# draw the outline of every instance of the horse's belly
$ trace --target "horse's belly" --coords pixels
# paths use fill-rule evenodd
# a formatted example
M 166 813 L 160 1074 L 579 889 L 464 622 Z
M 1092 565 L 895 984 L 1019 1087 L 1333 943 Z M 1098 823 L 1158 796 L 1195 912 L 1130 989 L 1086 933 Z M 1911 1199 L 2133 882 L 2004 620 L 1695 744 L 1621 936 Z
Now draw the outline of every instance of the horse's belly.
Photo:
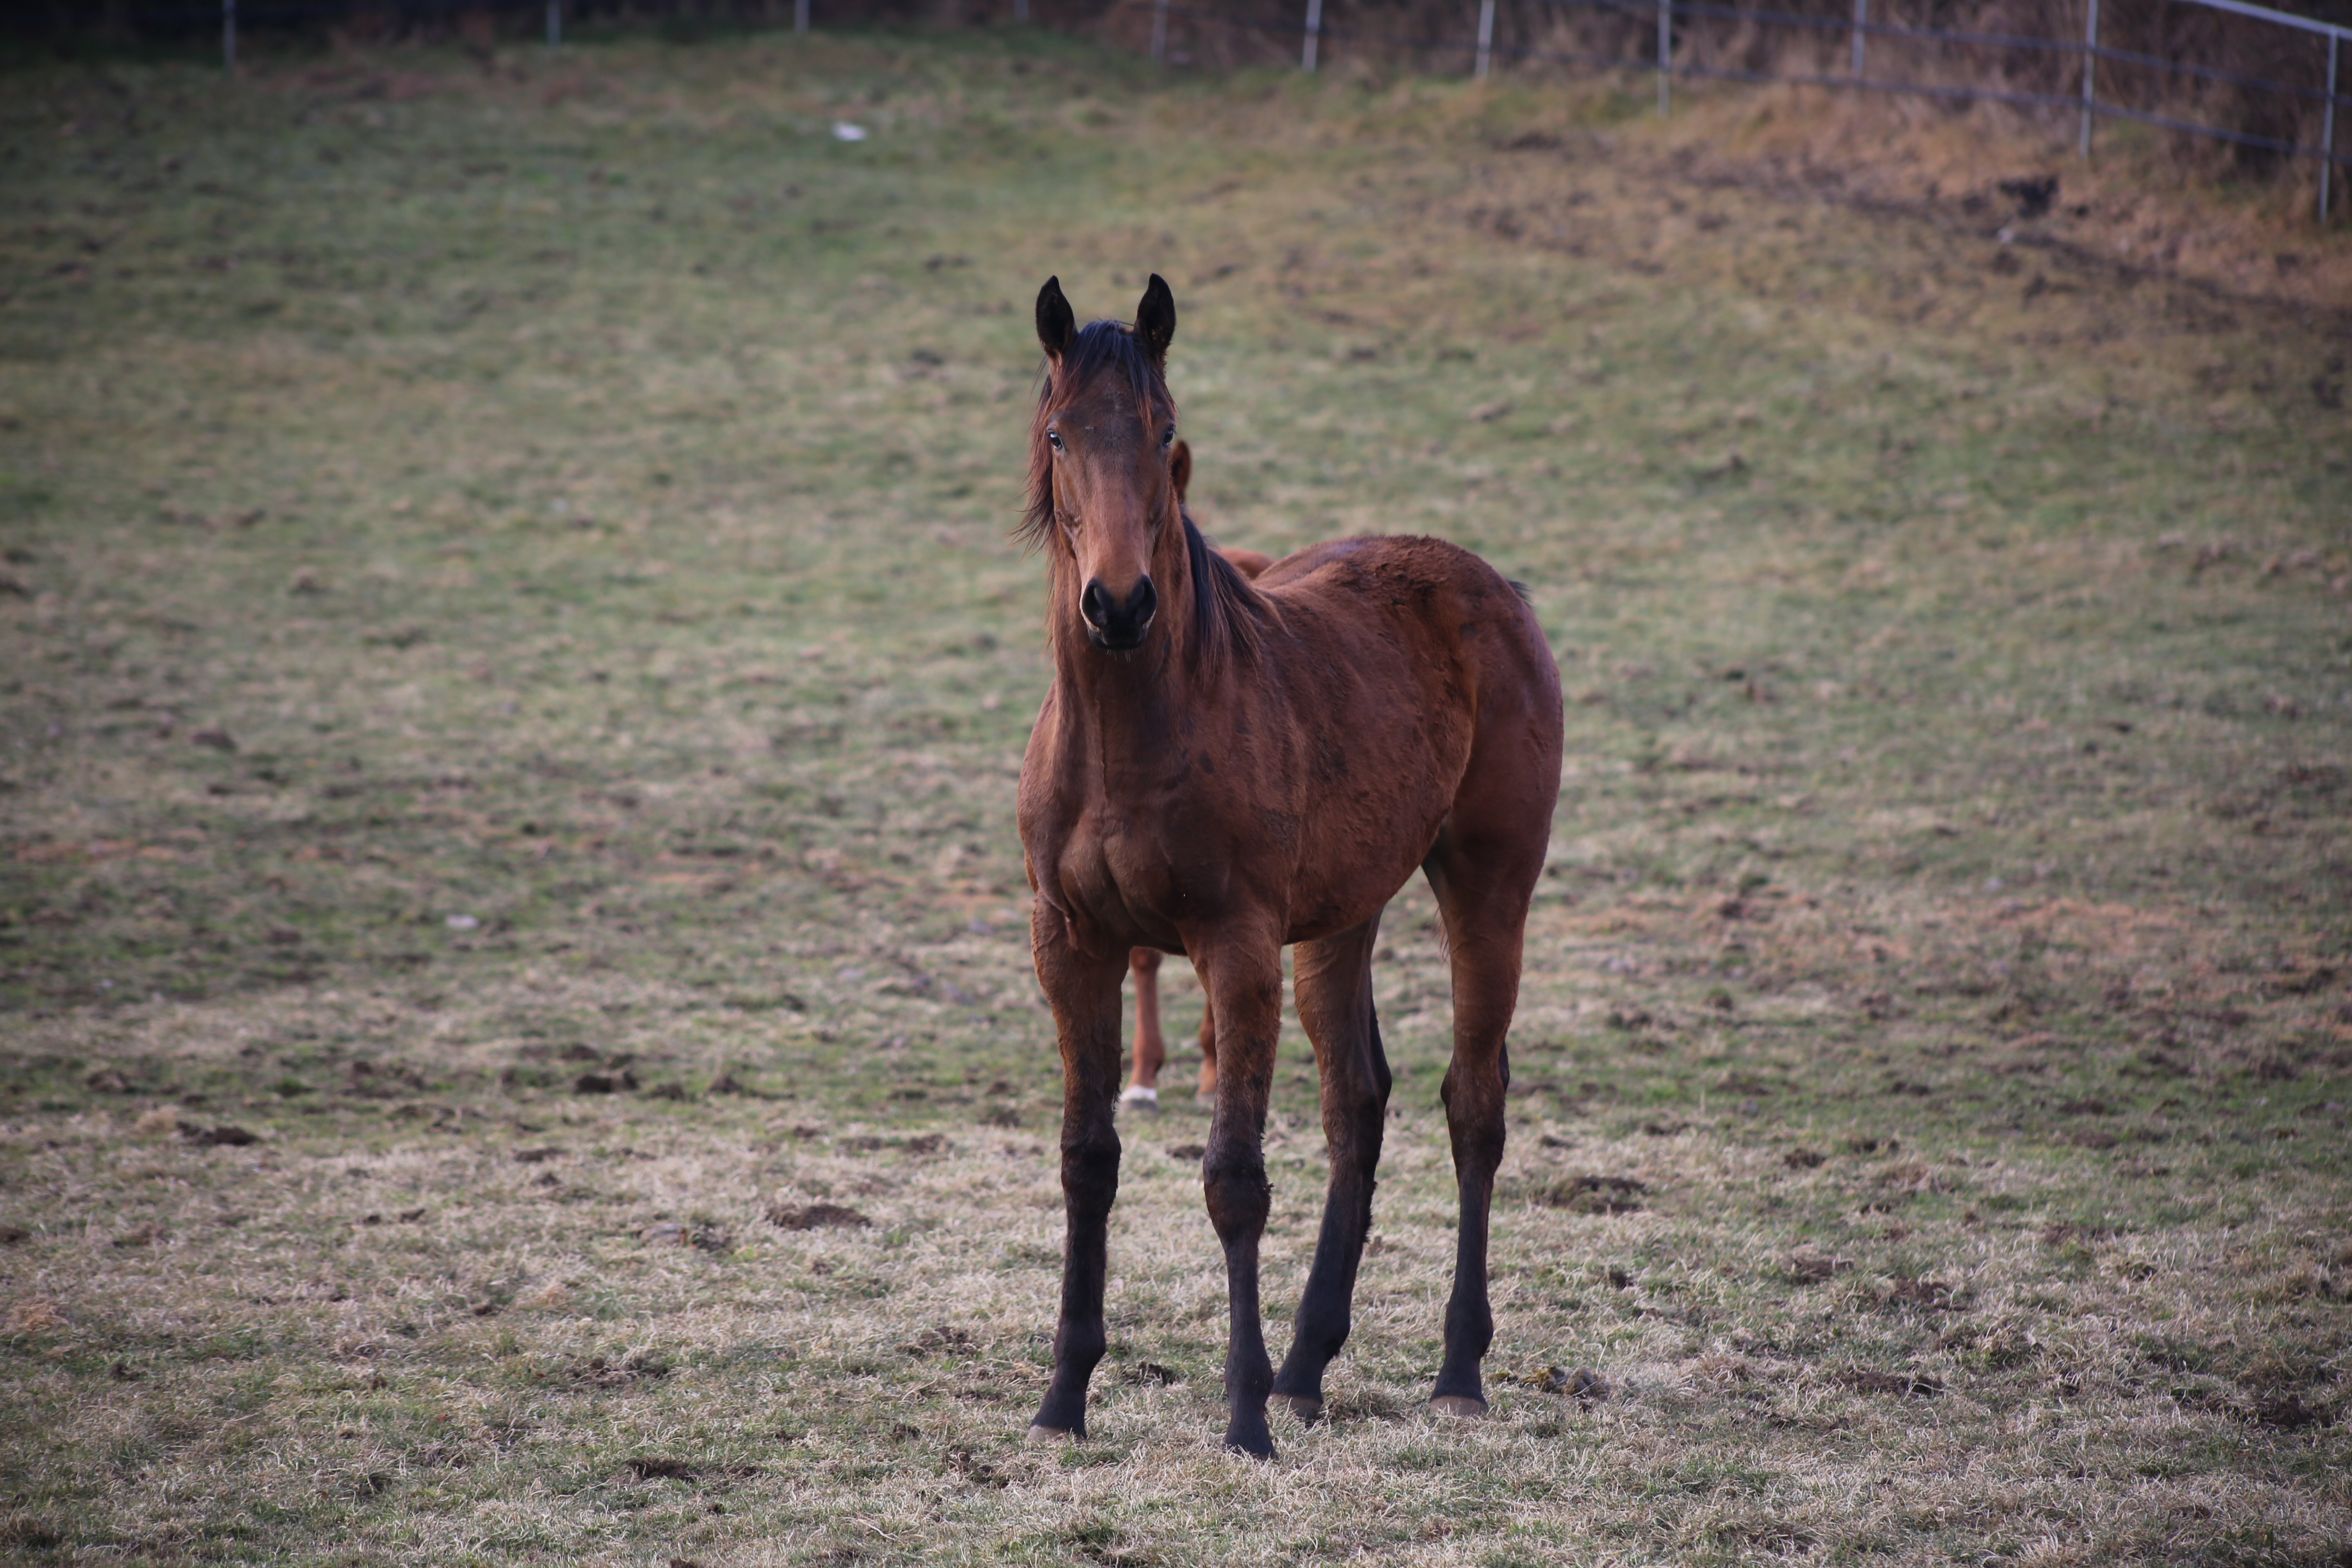
M 1412 877 L 1438 834 L 1437 820 L 1422 825 L 1406 822 L 1381 835 L 1341 835 L 1321 843 L 1310 842 L 1300 876 L 1292 884 L 1286 943 L 1314 941 L 1349 930 L 1378 914 Z
M 1091 816 L 1066 843 L 1061 884 L 1094 924 L 1130 944 L 1183 951 L 1182 932 L 1240 920 L 1277 919 L 1285 944 L 1334 935 L 1375 916 L 1415 870 L 1435 839 L 1451 795 L 1433 758 L 1360 760 L 1356 768 L 1316 778 L 1313 765 L 1295 765 L 1250 792 L 1257 805 L 1245 809 L 1220 800 L 1212 810 L 1180 796 L 1146 814 Z

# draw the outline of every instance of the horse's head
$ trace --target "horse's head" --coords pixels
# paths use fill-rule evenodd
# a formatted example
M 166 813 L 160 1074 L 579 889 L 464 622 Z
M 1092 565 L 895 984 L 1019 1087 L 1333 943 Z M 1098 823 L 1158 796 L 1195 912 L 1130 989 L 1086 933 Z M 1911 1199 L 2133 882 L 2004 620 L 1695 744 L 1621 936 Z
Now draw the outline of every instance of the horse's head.
M 1164 378 L 1166 353 L 1176 325 L 1172 294 L 1156 273 L 1140 300 L 1133 326 L 1097 321 L 1080 330 L 1055 278 L 1046 281 L 1036 301 L 1036 329 L 1047 358 L 1047 377 L 1033 431 L 1028 531 L 1045 548 L 1067 559 L 1087 640 L 1099 648 L 1122 653 L 1140 647 L 1153 625 L 1161 603 L 1151 568 L 1164 540 L 1181 536 L 1179 481 L 1173 473 L 1176 410 Z

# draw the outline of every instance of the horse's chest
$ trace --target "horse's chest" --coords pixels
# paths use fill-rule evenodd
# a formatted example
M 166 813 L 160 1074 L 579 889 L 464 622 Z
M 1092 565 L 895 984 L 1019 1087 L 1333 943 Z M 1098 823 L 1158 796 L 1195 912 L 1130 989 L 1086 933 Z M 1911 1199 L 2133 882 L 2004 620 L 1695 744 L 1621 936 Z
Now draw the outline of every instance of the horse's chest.
M 1097 898 L 1156 902 L 1182 879 L 1159 833 L 1127 830 L 1116 825 L 1105 825 L 1102 830 L 1090 836 L 1073 868 L 1085 891 Z
M 1229 850 L 1205 833 L 1184 833 L 1181 822 L 1138 820 L 1121 814 L 1102 812 L 1066 847 L 1062 868 L 1065 885 L 1088 910 L 1111 922 L 1126 918 L 1149 925 L 1177 924 L 1206 916 L 1222 904 L 1230 879 Z

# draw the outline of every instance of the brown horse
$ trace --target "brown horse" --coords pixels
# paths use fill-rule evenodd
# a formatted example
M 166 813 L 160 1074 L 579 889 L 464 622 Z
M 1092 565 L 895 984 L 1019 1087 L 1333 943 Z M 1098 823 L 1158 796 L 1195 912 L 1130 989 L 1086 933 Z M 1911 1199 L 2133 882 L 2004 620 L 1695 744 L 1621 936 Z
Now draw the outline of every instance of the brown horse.
M 1516 1004 L 1526 910 L 1543 860 L 1559 774 L 1562 715 L 1557 673 L 1533 615 L 1510 584 L 1469 552 L 1433 538 L 1360 538 L 1319 544 L 1277 563 L 1254 585 L 1210 547 L 1177 505 L 1168 458 L 1177 415 L 1163 375 L 1176 316 L 1168 286 L 1154 275 L 1130 327 L 1102 321 L 1079 330 L 1056 279 L 1043 288 L 1034 312 L 1048 374 L 1032 431 L 1029 536 L 1047 552 L 1052 680 L 1024 760 L 1017 816 L 1033 887 L 1033 961 L 1055 1018 L 1066 1083 L 1060 1159 L 1068 1230 L 1052 1377 L 1031 1436 L 1083 1435 L 1087 1380 L 1104 1353 L 1108 1220 L 1118 1184 L 1121 984 L 1134 946 L 1189 955 L 1214 1008 L 1219 1069 L 1202 1173 L 1207 1211 L 1224 1251 L 1229 1293 L 1227 1446 L 1271 1457 L 1266 1400 L 1276 1394 L 1308 1421 L 1321 1413 L 1323 1371 L 1346 1340 L 1391 1083 L 1374 1015 L 1370 967 L 1381 911 L 1418 865 L 1433 887 L 1449 942 L 1454 1046 L 1443 1088 L 1461 1202 L 1455 1274 L 1432 1406 L 1444 1414 L 1484 1412 L 1480 1363 L 1493 1336 L 1486 1268 L 1490 1194 L 1505 1140 L 1506 1035 Z M 1281 947 L 1296 943 L 1296 1007 L 1317 1056 L 1331 1173 L 1322 1226 L 1287 1355 L 1277 1375 L 1263 1344 L 1257 1257 L 1271 1199 L 1261 1150 L 1282 1004 Z
M 1156 948 L 1133 948 L 1129 963 L 1136 984 L 1137 1016 L 1130 1081 L 1120 1096 L 1120 1104 L 1156 1108 L 1158 1104 L 1158 1073 L 1166 1063 L 1166 1045 L 1160 1020 L 1159 973 L 1163 956 Z M 1205 1003 L 1197 1037 L 1202 1056 L 1197 1095 L 1205 1100 L 1213 1091 L 1217 1071 L 1213 1007 Z M 1183 510 L 1192 470 L 1190 446 L 1181 439 L 1175 442 L 1170 455 L 1171 483 L 1180 512 Z M 1272 563 L 1272 558 L 1260 552 L 1239 547 L 1215 546 L 1216 551 L 1250 580 L 1257 579 Z

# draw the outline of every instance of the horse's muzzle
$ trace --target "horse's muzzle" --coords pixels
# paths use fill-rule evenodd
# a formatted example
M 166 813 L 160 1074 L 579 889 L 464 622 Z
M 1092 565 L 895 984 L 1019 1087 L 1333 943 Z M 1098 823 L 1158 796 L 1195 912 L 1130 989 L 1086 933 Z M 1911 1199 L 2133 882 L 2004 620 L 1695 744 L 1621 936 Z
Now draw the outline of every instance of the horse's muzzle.
M 1080 609 L 1091 629 L 1090 639 L 1098 647 L 1114 651 L 1132 650 L 1140 645 L 1155 616 L 1157 607 L 1157 593 L 1149 575 L 1141 576 L 1123 604 L 1104 587 L 1099 579 L 1090 580 L 1082 594 Z

